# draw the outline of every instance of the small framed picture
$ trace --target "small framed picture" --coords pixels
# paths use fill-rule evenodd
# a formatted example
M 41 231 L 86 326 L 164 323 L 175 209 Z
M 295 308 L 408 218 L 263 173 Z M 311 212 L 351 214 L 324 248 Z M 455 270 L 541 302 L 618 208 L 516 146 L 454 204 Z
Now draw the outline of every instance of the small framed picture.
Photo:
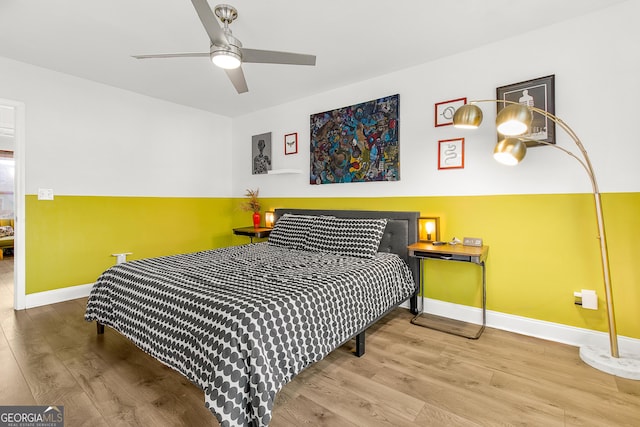
M 271 132 L 252 136 L 252 174 L 266 174 L 272 169 L 271 160 Z
M 298 152 L 298 137 L 297 133 L 289 133 L 291 134 L 286 134 L 284 138 L 284 149 L 285 155 L 294 154 Z
M 464 168 L 464 138 L 458 138 L 452 139 L 438 141 L 438 148 L 439 152 L 438 159 L 438 169 L 451 169 Z
M 499 87 L 496 90 L 496 95 L 498 100 L 505 100 L 519 103 L 538 108 L 552 114 L 555 114 L 555 75 L 548 76 Z M 531 133 L 520 136 L 526 139 L 525 143 L 527 147 L 545 145 L 535 141 L 542 141 L 548 144 L 555 144 L 555 123 L 551 120 L 539 113 L 534 112 L 531 127 Z M 497 112 L 509 104 L 497 103 Z M 501 135 L 498 135 L 498 140 L 502 139 Z
M 445 126 L 453 124 L 453 117 L 456 110 L 467 103 L 467 98 L 461 98 L 442 102 L 435 104 L 435 127 Z

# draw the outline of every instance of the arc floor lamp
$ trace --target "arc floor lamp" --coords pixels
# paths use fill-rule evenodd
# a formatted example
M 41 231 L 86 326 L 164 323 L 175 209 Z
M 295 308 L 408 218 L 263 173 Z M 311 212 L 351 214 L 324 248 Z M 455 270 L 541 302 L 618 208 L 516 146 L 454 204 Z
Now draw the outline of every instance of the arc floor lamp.
M 548 145 L 564 152 L 578 161 L 584 168 L 591 182 L 594 198 L 604 284 L 610 346 L 609 351 L 593 346 L 584 346 L 580 348 L 580 357 L 586 363 L 595 368 L 613 375 L 631 379 L 640 380 L 640 357 L 630 356 L 621 357 L 619 353 L 607 245 L 600 194 L 592 165 L 586 150 L 577 135 L 566 123 L 556 116 L 539 108 L 510 101 L 489 99 L 473 101 L 459 108 L 454 114 L 453 123 L 455 127 L 473 129 L 479 127 L 483 118 L 482 110 L 475 104 L 482 103 L 505 104 L 496 117 L 496 130 L 506 138 L 497 143 L 494 150 L 494 158 L 503 164 L 516 165 L 525 157 L 527 139 L 519 136 L 528 133 L 533 119 L 533 112 L 538 113 L 555 123 L 567 133 L 580 151 L 580 156 L 562 147 L 541 141 L 534 141 L 540 144 Z

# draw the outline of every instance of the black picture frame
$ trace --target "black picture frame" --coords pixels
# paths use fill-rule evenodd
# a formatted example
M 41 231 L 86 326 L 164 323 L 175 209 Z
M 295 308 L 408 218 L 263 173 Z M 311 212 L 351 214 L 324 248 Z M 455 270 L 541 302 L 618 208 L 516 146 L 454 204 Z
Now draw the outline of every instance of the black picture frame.
M 261 134 L 252 136 L 252 174 L 267 174 L 269 170 L 272 170 L 272 165 L 271 132 Z
M 555 115 L 555 75 L 547 76 L 507 85 L 496 88 L 496 99 L 528 104 L 545 111 L 551 114 Z M 532 147 L 556 143 L 556 135 L 555 122 L 541 114 L 534 112 L 531 127 L 531 133 L 520 136 L 526 139 L 525 143 L 527 147 Z M 497 114 L 508 104 L 502 103 L 497 103 Z M 497 135 L 499 140 L 503 138 L 501 135 Z M 535 141 L 540 141 L 547 144 L 539 143 Z

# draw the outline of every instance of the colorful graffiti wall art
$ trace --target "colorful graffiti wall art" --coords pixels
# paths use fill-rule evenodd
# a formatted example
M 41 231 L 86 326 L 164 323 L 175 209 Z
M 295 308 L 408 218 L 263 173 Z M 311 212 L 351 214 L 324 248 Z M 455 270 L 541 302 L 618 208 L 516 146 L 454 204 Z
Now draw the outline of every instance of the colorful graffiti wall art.
M 310 115 L 310 181 L 312 185 L 355 182 L 396 181 L 400 180 L 399 169 L 399 94 L 316 114 Z

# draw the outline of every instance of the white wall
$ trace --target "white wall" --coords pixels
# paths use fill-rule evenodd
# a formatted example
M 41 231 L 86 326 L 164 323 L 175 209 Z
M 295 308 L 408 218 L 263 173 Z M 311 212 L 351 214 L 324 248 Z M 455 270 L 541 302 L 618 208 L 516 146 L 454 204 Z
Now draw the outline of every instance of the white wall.
M 231 195 L 231 183 L 227 178 L 231 172 L 230 156 L 231 120 L 211 113 L 166 102 L 0 57 L 0 98 L 24 102 L 26 112 L 26 194 L 36 194 L 38 188 L 52 188 L 56 195 L 203 197 L 227 197 Z
M 14 151 L 15 147 L 14 135 L 15 133 L 15 115 L 13 107 L 0 105 L 0 150 L 10 151 Z
M 486 120 L 479 131 L 462 131 L 449 126 L 434 128 L 434 103 L 462 97 L 473 99 L 494 99 L 496 87 L 552 74 L 556 76 L 556 114 L 574 129 L 589 152 L 602 192 L 640 192 L 640 171 L 637 165 L 640 152 L 634 114 L 625 113 L 636 107 L 640 91 L 640 59 L 637 50 L 640 31 L 635 18 L 640 15 L 640 2 L 630 1 L 602 11 L 461 54 L 234 119 L 233 124 L 233 196 L 241 196 L 246 188 L 260 188 L 261 196 L 301 197 L 407 196 L 570 193 L 591 191 L 589 180 L 577 161 L 550 147 L 541 147 L 529 150 L 526 160 L 517 167 L 507 167 L 496 163 L 490 155 L 497 138 L 492 124 L 495 119 L 495 104 L 482 104 Z M 401 178 L 399 182 L 309 185 L 309 115 L 397 93 L 400 94 L 400 134 Z M 251 175 L 251 135 L 273 132 L 273 169 L 292 168 L 303 170 L 300 175 Z M 438 140 L 465 136 L 465 169 L 437 170 L 437 152 Z M 299 132 L 299 154 L 285 156 L 283 152 L 283 136 L 292 132 Z M 558 145 L 574 150 L 575 146 L 558 128 Z
M 490 154 L 496 138 L 491 125 L 496 107 L 485 103 L 485 125 L 476 132 L 433 127 L 433 107 L 438 102 L 460 97 L 471 99 L 494 98 L 495 87 L 550 74 L 556 74 L 556 113 L 577 131 L 590 154 L 603 192 L 639 191 L 640 173 L 635 165 L 640 152 L 633 116 L 623 113 L 633 108 L 640 93 L 640 64 L 635 43 L 640 37 L 640 31 L 634 20 L 640 11 L 640 3 L 630 1 L 593 14 L 461 54 L 234 119 L 161 101 L 0 57 L 0 97 L 26 103 L 26 192 L 34 195 L 39 187 L 53 188 L 56 194 L 78 195 L 213 196 L 243 196 L 245 189 L 259 187 L 262 196 L 321 197 L 507 194 L 589 192 L 591 187 L 576 161 L 546 146 L 530 150 L 524 162 L 514 169 L 496 164 Z M 400 93 L 401 181 L 394 182 L 312 186 L 308 184 L 309 156 L 309 114 Z M 251 135 L 273 132 L 273 167 L 302 169 L 300 175 L 251 175 Z M 466 137 L 465 169 L 437 170 L 437 141 L 454 137 Z M 284 156 L 283 136 L 292 132 L 299 133 L 299 154 Z M 559 145 L 573 149 L 571 142 L 559 131 Z

